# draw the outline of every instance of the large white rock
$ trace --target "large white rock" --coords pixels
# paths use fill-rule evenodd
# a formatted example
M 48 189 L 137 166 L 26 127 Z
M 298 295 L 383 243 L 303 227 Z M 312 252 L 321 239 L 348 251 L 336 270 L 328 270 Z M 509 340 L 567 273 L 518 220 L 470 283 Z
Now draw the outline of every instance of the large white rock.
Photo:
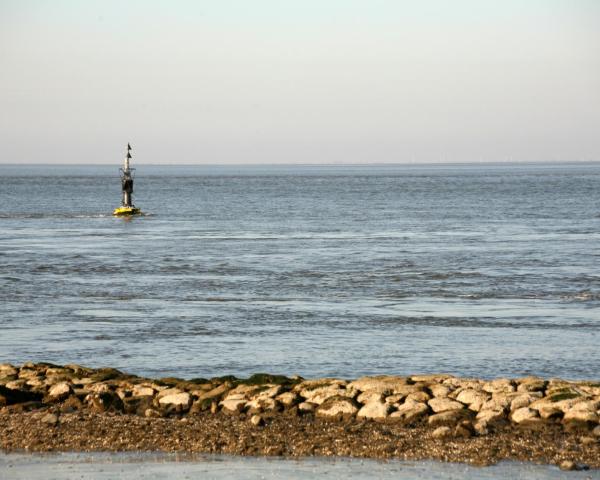
M 178 388 L 168 388 L 158 392 L 157 397 L 157 399 L 159 399 L 166 396 L 175 395 L 182 393 L 184 393 L 184 391 Z
M 397 405 L 397 410 L 390 414 L 390 419 L 397 419 L 402 421 L 409 422 L 417 419 L 423 416 L 429 411 L 429 407 L 425 403 L 413 401 L 407 401 L 401 405 Z
M 573 408 L 564 413 L 563 421 L 566 422 L 575 421 L 585 423 L 599 423 L 600 419 L 598 414 L 594 411 L 590 410 L 577 409 Z
M 456 400 L 464 404 L 468 405 L 469 409 L 477 412 L 481 410 L 483 405 L 485 404 L 490 397 L 488 393 L 471 389 L 464 389 L 456 396 Z
M 490 423 L 498 421 L 504 419 L 506 416 L 503 410 L 480 410 L 476 416 L 477 420 L 481 422 Z
M 358 392 L 353 388 L 346 388 L 346 384 L 342 384 L 335 382 L 337 383 L 327 383 L 320 386 L 310 386 L 300 389 L 299 393 L 306 401 L 320 405 L 330 398 L 338 396 L 341 397 L 354 398 Z
M 439 397 L 443 398 L 448 396 L 452 390 L 450 386 L 439 384 L 434 384 L 429 386 L 429 389 L 434 397 Z
M 18 370 L 13 366 L 5 363 L 6 364 L 0 364 L 0 377 L 16 375 L 18 374 Z
M 155 391 L 152 387 L 148 386 L 140 385 L 135 385 L 132 390 L 132 396 L 136 397 L 149 396 L 154 396 L 155 392 Z
M 192 402 L 191 395 L 185 391 L 180 393 L 175 393 L 163 396 L 159 400 L 159 404 L 162 406 L 171 406 L 176 408 L 179 410 L 186 410 L 190 407 Z
M 275 397 L 281 404 L 287 407 L 288 407 L 294 404 L 298 401 L 298 396 L 296 393 L 292 392 L 284 392 Z
M 384 420 L 388 416 L 391 406 L 378 399 L 376 399 L 364 405 L 357 413 L 357 417 L 362 418 L 377 420 Z
M 243 398 L 237 398 L 235 399 L 227 399 L 220 402 L 219 404 L 225 412 L 232 413 L 238 413 L 242 411 L 245 407 L 247 401 Z
M 537 411 L 527 407 L 523 407 L 516 410 L 512 412 L 511 417 L 512 421 L 518 424 L 531 421 L 535 421 L 539 416 Z
M 519 408 L 528 407 L 532 403 L 540 398 L 541 394 L 540 392 L 535 392 L 531 393 L 523 393 L 514 397 L 510 404 L 510 410 L 513 411 Z
M 51 387 L 48 392 L 48 397 L 53 400 L 59 400 L 63 399 L 67 397 L 72 393 L 72 389 L 69 383 L 65 382 L 60 382 Z
M 441 398 L 437 397 L 428 401 L 428 404 L 434 413 L 439 413 L 447 411 L 460 410 L 464 408 L 463 404 L 457 401 L 452 400 L 448 398 Z
M 335 398 L 325 402 L 317 408 L 317 416 L 327 417 L 348 416 L 354 416 L 357 414 L 358 410 L 353 401 L 347 398 Z

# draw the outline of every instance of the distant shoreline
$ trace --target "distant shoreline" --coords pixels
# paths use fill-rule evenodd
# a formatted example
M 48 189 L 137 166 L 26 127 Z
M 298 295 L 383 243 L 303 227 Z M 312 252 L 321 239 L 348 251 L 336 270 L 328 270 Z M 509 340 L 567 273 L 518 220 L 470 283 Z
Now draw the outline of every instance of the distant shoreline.
M 149 379 L 126 374 L 114 369 L 91 369 L 75 365 L 28 364 L 18 367 L 7 364 L 0 365 L 0 447 L 2 451 L 157 451 L 300 457 L 311 456 L 335 456 L 416 460 L 430 459 L 488 466 L 502 460 L 517 460 L 560 465 L 563 469 L 600 468 L 600 381 L 573 382 L 557 379 L 528 378 L 485 380 L 460 378 L 447 375 L 383 376 L 365 377 L 352 381 L 333 379 L 308 380 L 261 374 L 245 379 L 232 377 L 186 380 L 174 378 Z

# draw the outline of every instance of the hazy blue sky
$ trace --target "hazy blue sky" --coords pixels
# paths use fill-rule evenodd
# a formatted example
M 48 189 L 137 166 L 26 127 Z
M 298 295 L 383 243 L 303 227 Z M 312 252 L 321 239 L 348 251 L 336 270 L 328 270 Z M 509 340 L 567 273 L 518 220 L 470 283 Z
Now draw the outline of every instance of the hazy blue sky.
M 484 161 L 600 160 L 600 0 L 366 0 L 54 1 L 0 0 L 0 163 L 120 163 L 128 140 L 133 144 L 136 163 L 314 163 Z

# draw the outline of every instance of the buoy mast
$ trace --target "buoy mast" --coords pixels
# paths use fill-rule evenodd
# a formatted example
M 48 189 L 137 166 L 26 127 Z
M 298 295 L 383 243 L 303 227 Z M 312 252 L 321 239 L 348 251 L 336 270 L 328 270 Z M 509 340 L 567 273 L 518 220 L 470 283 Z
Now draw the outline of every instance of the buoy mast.
M 130 168 L 130 159 L 132 158 L 130 153 L 131 147 L 128 142 L 127 148 L 127 152 L 124 161 L 123 167 L 124 168 L 120 169 L 122 188 L 122 206 L 127 207 L 133 207 L 133 201 L 132 197 L 133 193 L 133 170 L 135 169 Z
M 133 172 L 135 169 L 130 167 L 131 152 L 132 148 L 128 142 L 127 147 L 127 152 L 124 160 L 123 167 L 119 169 L 121 179 L 122 191 L 122 199 L 121 206 L 114 210 L 113 215 L 120 216 L 125 216 L 141 214 L 141 210 L 133 205 Z

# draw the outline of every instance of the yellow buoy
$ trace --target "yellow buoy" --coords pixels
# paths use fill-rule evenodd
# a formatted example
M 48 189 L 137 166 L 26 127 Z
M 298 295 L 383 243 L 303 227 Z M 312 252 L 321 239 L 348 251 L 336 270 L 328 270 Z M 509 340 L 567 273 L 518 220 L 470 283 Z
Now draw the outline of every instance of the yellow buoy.
M 133 207 L 122 206 L 117 208 L 113 211 L 113 215 L 116 216 L 137 215 L 142 213 L 140 208 L 134 207 Z

